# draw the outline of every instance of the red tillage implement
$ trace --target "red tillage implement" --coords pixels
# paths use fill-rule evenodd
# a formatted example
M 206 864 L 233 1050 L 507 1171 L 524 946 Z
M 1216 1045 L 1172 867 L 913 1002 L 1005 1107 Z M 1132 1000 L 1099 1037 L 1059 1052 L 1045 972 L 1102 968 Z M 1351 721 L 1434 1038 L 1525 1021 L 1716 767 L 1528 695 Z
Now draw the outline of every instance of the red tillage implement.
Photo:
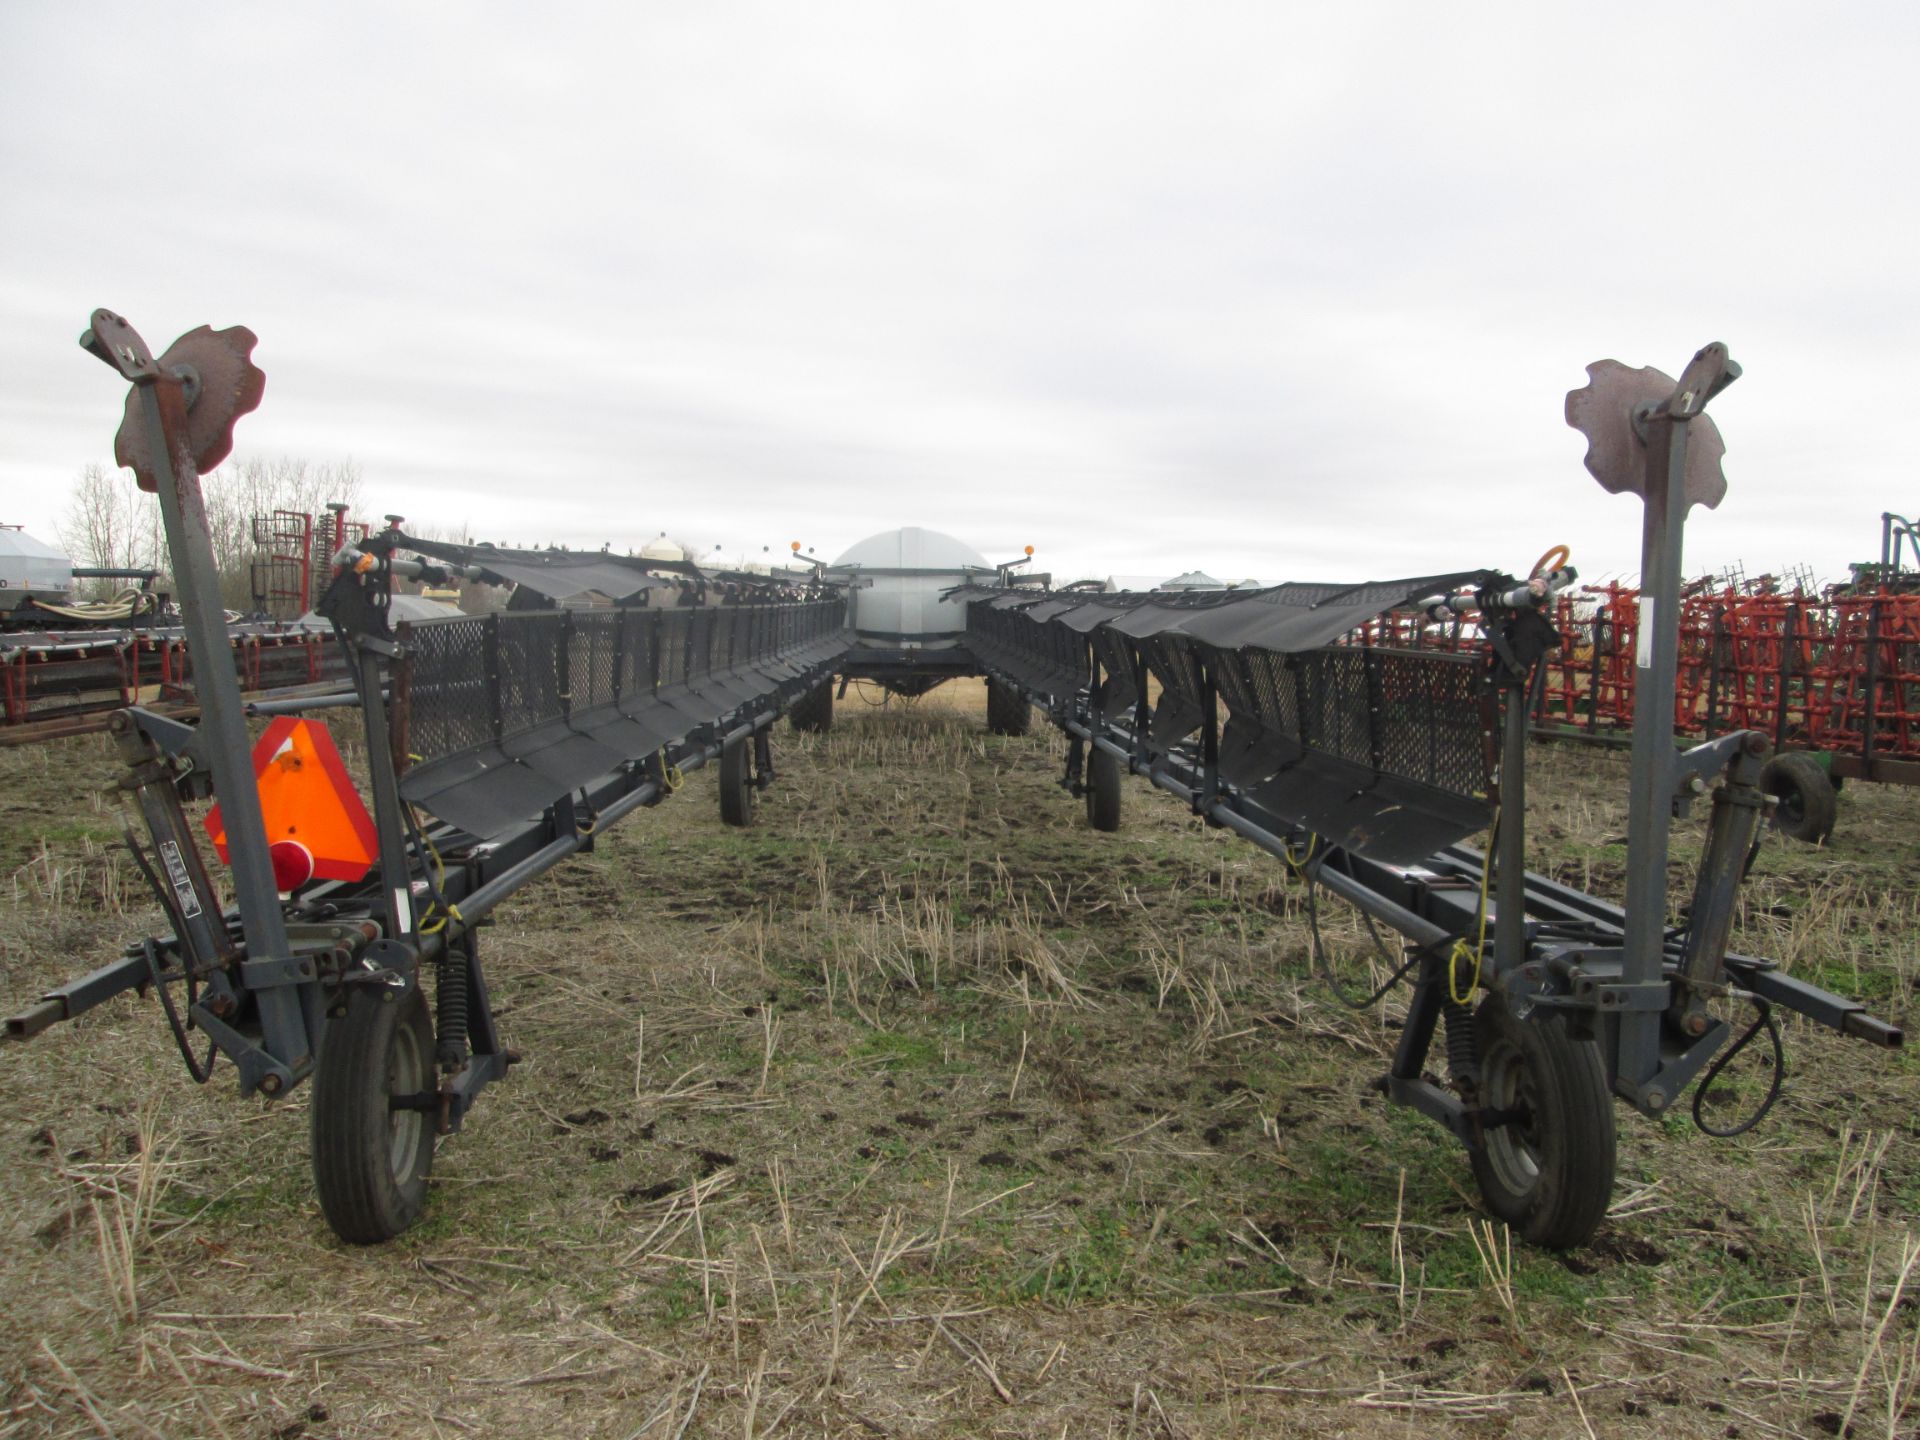
M 1753 592 L 1695 587 L 1680 603 L 1673 723 L 1676 738 L 1703 739 L 1743 729 L 1762 732 L 1782 751 L 1810 752 L 1814 764 L 1832 778 L 1920 784 L 1920 595 L 1882 589 L 1856 593 Z M 1624 741 L 1633 724 L 1639 663 L 1641 591 L 1611 582 L 1557 596 L 1552 617 L 1563 641 L 1541 666 L 1532 702 L 1535 726 L 1547 733 Z M 1486 642 L 1475 625 L 1433 623 L 1417 612 L 1403 611 L 1382 617 L 1366 637 L 1374 644 L 1480 651 Z

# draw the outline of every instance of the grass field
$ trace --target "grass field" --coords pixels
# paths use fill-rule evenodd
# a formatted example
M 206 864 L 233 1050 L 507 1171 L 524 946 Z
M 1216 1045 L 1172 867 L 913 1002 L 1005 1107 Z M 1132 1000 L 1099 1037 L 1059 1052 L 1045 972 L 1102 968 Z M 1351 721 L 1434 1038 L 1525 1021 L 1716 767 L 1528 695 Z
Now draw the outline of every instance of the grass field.
M 0 1440 L 18 1436 L 1098 1436 L 1898 1436 L 1920 1426 L 1920 1163 L 1915 1152 L 1916 1062 L 1788 1022 L 1789 1088 L 1775 1115 L 1746 1138 L 1710 1142 L 1682 1115 L 1654 1125 L 1622 1112 L 1620 1186 L 1595 1244 L 1567 1256 L 1524 1250 L 1481 1220 L 1464 1156 L 1438 1129 L 1374 1096 L 1400 1011 L 1348 1013 L 1310 976 L 1303 895 L 1276 862 L 1132 780 L 1120 834 L 1096 835 L 1058 785 L 1059 739 L 987 737 L 976 684 L 879 709 L 848 696 L 828 737 L 777 736 L 780 777 L 749 831 L 721 827 L 710 771 L 505 906 L 482 942 L 507 1040 L 527 1058 L 440 1150 L 427 1220 L 393 1245 L 349 1250 L 324 1227 L 307 1180 L 305 1088 L 276 1106 L 234 1099 L 230 1067 L 195 1090 L 152 1003 L 126 998 L 0 1058 Z M 95 738 L 0 752 L 0 870 L 10 888 L 0 932 L 0 1004 L 11 1011 L 156 922 L 122 858 L 109 747 Z M 1766 846 L 1744 898 L 1738 944 L 1904 1020 L 1920 970 L 1920 793 L 1854 785 L 1827 849 Z M 1623 883 L 1624 757 L 1542 745 L 1531 773 L 1533 865 L 1617 899 Z M 1353 913 L 1326 902 L 1320 914 L 1336 962 L 1354 985 L 1379 965 Z M 1698 850 L 1700 820 L 1678 827 L 1676 871 Z

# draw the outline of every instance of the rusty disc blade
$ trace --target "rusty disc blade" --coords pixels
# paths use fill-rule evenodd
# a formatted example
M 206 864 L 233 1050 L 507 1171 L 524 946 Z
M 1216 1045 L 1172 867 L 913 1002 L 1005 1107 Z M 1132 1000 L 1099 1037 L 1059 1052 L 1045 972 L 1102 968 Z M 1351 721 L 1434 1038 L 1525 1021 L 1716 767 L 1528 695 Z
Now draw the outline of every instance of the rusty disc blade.
M 1565 411 L 1566 421 L 1589 441 L 1584 463 L 1603 487 L 1611 493 L 1632 493 L 1645 498 L 1647 447 L 1633 428 L 1632 417 L 1638 405 L 1663 403 L 1673 396 L 1677 381 L 1654 367 L 1633 369 L 1609 358 L 1586 366 L 1590 384 L 1567 393 Z M 1725 443 L 1712 419 L 1704 415 L 1691 420 L 1684 485 L 1685 504 L 1716 508 L 1728 488 L 1721 465 Z
M 198 378 L 198 393 L 187 412 L 187 441 L 198 473 L 205 474 L 231 454 L 235 421 L 258 406 L 264 393 L 265 374 L 250 361 L 258 337 L 243 325 L 217 331 L 204 325 L 178 338 L 157 362 L 166 373 L 188 366 Z M 130 390 L 114 450 L 116 463 L 134 470 L 140 488 L 151 491 L 157 489 L 156 460 L 151 448 L 156 442 L 143 418 L 136 389 Z

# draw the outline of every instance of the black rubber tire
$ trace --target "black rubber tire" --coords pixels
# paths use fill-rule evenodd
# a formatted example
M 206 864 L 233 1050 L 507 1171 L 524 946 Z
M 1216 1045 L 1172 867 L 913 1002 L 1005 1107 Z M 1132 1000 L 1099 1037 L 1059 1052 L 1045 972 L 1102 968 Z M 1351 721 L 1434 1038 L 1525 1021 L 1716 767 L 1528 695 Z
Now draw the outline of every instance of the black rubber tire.
M 1616 1126 L 1613 1102 L 1596 1044 L 1570 1037 L 1561 1018 L 1538 1011 L 1523 1020 L 1512 1016 L 1503 997 L 1495 993 L 1481 1002 L 1474 1020 L 1480 1067 L 1482 1105 L 1489 1111 L 1519 1112 L 1521 1118 L 1486 1130 L 1481 1143 L 1470 1148 L 1471 1166 L 1487 1209 L 1529 1243 L 1551 1249 L 1573 1248 L 1587 1243 L 1607 1211 L 1616 1173 Z
M 744 828 L 751 825 L 753 820 L 755 786 L 751 772 L 751 737 L 743 737 L 723 748 L 719 761 L 719 800 L 721 821 L 728 826 Z
M 403 1233 L 418 1221 L 424 1209 L 435 1142 L 434 1117 L 426 1111 L 389 1109 L 389 1096 L 435 1091 L 434 1038 L 425 997 L 416 984 L 402 990 L 358 984 L 351 989 L 344 1014 L 326 1022 L 312 1079 L 310 1145 L 313 1174 L 323 1214 L 338 1237 L 351 1244 L 377 1244 Z
M 1775 827 L 1790 838 L 1813 844 L 1823 843 L 1831 835 L 1837 821 L 1837 794 L 1833 783 L 1826 770 L 1809 755 L 1798 751 L 1775 754 L 1762 769 L 1761 789 L 1779 799 L 1773 821 Z
M 831 729 L 834 705 L 833 680 L 828 678 L 797 700 L 788 711 L 789 722 L 794 730 L 803 732 L 826 733 Z
M 1031 706 L 1019 693 L 989 678 L 987 682 L 987 722 L 990 733 L 1008 736 L 1022 736 L 1029 733 L 1031 722 Z
M 1097 831 L 1114 832 L 1120 828 L 1122 807 L 1122 774 L 1119 760 L 1097 745 L 1089 747 L 1084 786 L 1088 825 Z

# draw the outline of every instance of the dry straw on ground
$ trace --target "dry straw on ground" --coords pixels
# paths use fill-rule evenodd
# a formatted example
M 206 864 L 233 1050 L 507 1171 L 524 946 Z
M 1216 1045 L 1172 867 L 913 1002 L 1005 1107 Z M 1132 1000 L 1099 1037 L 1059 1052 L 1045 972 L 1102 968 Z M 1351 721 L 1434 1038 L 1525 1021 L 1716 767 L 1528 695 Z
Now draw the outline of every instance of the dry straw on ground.
M 0 1059 L 0 1436 L 779 1436 L 1887 1436 L 1913 1434 L 1919 1369 L 1915 1065 L 1791 1025 L 1789 1096 L 1766 1127 L 1734 1143 L 1623 1116 L 1622 1184 L 1595 1245 L 1564 1258 L 1526 1250 L 1480 1218 L 1463 1157 L 1424 1121 L 1384 1109 L 1369 1091 L 1399 1014 L 1349 1015 L 1308 978 L 1301 896 L 1276 864 L 1134 783 L 1122 832 L 1095 836 L 1057 786 L 1058 741 L 984 736 L 976 688 L 909 707 L 844 705 L 830 737 L 779 737 L 782 777 L 748 833 L 722 829 L 708 776 L 515 900 L 485 937 L 505 1031 L 528 1059 L 440 1153 L 427 1222 L 374 1251 L 342 1248 L 320 1222 L 306 1181 L 304 1093 L 268 1109 L 186 1081 L 152 1004 L 126 999 Z M 12 900 L 0 929 L 0 995 L 13 1002 L 110 955 L 151 917 L 117 853 L 107 746 L 82 741 L 0 753 L 7 799 L 0 849 Z M 1766 849 L 1742 907 L 1741 944 L 1902 1017 L 1914 981 L 1920 794 L 1857 785 L 1828 850 Z M 1535 865 L 1608 894 L 1621 887 L 1624 767 L 1617 757 L 1546 747 L 1535 754 Z M 1351 987 L 1378 964 L 1362 927 L 1330 905 L 1322 920 Z M 1683 829 L 1675 865 L 1685 873 L 1698 829 Z

